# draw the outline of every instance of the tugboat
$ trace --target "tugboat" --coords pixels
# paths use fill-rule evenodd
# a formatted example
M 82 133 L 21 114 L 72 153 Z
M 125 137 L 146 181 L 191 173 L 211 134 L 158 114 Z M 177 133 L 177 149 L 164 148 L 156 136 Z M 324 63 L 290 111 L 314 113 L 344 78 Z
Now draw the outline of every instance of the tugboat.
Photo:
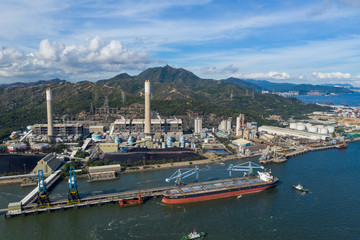
M 182 237 L 182 240 L 186 240 L 199 239 L 203 239 L 206 235 L 208 233 L 204 232 L 199 232 L 201 233 L 196 232 L 196 230 L 194 227 L 194 231 L 185 236 Z
M 302 185 L 299 183 L 299 184 L 295 186 L 294 184 L 292 187 L 293 189 L 303 192 L 307 192 L 310 190 L 308 189 L 304 189 Z

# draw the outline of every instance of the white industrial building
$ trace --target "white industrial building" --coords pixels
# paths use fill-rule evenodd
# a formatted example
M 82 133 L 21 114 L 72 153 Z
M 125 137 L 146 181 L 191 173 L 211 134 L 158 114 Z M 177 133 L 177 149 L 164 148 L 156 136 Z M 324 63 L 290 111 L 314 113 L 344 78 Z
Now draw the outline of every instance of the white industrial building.
M 195 117 L 194 124 L 194 132 L 196 135 L 200 135 L 202 130 L 202 118 L 198 117 L 196 119 Z
M 327 126 L 323 125 L 312 125 L 311 123 L 307 123 L 297 122 L 299 123 L 292 122 L 294 123 L 290 123 L 290 129 L 302 131 L 307 131 L 312 133 L 316 133 L 323 134 L 325 135 L 334 133 L 335 129 L 335 127 L 330 125 Z
M 306 132 L 305 130 L 305 126 L 301 127 L 299 127 L 295 130 L 296 129 L 290 129 L 277 127 L 271 126 L 262 126 L 258 128 L 259 132 L 282 136 L 289 136 L 313 140 L 328 140 L 330 137 L 330 135 L 326 134 L 311 132 Z

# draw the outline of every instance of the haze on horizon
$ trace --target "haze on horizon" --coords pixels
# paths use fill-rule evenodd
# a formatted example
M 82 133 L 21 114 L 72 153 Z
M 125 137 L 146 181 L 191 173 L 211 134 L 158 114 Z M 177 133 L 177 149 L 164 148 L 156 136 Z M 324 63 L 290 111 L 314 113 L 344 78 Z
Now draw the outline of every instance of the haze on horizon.
M 229 77 L 248 78 L 284 82 L 320 84 L 327 83 L 347 83 L 360 87 L 360 0 L 289 1 L 265 0 L 246 1 L 186 0 L 182 1 L 160 0 L 118 1 L 22 0 L 4 1 L 0 3 L 0 83 L 24 82 L 60 78 L 72 81 L 106 79 L 122 72 L 137 74 L 149 67 L 161 66 L 168 64 L 173 67 L 184 68 L 203 78 L 223 79 Z

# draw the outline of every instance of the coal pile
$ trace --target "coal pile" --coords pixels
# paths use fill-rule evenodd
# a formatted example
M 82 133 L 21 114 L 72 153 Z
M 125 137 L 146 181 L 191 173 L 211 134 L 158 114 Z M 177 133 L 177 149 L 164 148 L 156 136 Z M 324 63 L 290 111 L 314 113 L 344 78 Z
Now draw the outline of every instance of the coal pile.
M 20 155 L 9 154 L 5 155 L 0 155 L 0 174 L 5 174 L 10 172 L 15 173 L 24 174 L 24 164 L 27 164 L 25 165 L 26 171 L 26 173 L 30 173 L 35 167 L 38 161 L 44 157 L 43 155 Z
M 195 153 L 194 151 L 187 149 L 179 148 L 175 148 L 161 149 L 145 149 L 139 148 L 127 153 L 113 153 L 105 154 L 102 159 L 103 160 L 107 159 L 111 162 L 116 162 L 125 163 L 129 165 L 137 165 L 156 164 L 173 162 L 186 161 L 204 159 L 204 157 Z

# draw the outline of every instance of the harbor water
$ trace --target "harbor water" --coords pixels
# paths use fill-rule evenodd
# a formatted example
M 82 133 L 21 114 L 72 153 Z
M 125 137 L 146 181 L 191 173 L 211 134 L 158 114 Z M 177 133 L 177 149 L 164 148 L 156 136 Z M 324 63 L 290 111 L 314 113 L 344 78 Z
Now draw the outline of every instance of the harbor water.
M 158 240 L 179 239 L 194 229 L 208 232 L 206 239 L 290 239 L 359 239 L 360 229 L 358 221 L 360 214 L 359 200 L 360 196 L 360 161 L 359 157 L 360 142 L 349 143 L 347 149 L 340 150 L 334 149 L 309 153 L 290 158 L 287 162 L 280 164 L 267 164 L 266 168 L 271 168 L 273 175 L 280 179 L 279 186 L 259 193 L 244 195 L 239 200 L 235 197 L 175 206 L 167 206 L 161 203 L 161 199 L 152 199 L 139 206 L 120 209 L 115 203 L 98 207 L 76 209 L 9 219 L 0 216 L 0 225 L 1 239 L 134 239 L 154 239 Z M 169 185 L 164 181 L 177 169 L 164 169 L 162 170 L 124 174 L 116 181 L 89 183 L 84 178 L 78 181 L 80 196 Z M 227 166 L 232 163 L 237 165 L 250 159 L 227 161 L 224 166 L 216 163 L 200 166 L 200 181 L 214 180 L 228 177 Z M 2 185 L 0 189 L 0 208 L 6 208 L 8 203 L 21 200 L 33 188 L 22 188 L 18 185 Z M 67 184 L 64 180 L 49 194 L 52 200 L 67 198 Z M 292 190 L 292 185 L 299 183 L 310 190 L 309 194 Z M 233 176 L 242 175 L 238 172 L 234 172 Z M 191 182 L 194 178 L 189 177 L 186 181 Z M 255 158 L 250 160 L 258 162 Z
M 346 106 L 359 107 L 360 105 L 360 93 L 355 92 L 357 93 L 349 94 L 343 94 L 327 96 L 310 96 L 304 95 L 296 96 L 296 98 L 306 103 L 316 103 L 325 104 L 342 105 Z

